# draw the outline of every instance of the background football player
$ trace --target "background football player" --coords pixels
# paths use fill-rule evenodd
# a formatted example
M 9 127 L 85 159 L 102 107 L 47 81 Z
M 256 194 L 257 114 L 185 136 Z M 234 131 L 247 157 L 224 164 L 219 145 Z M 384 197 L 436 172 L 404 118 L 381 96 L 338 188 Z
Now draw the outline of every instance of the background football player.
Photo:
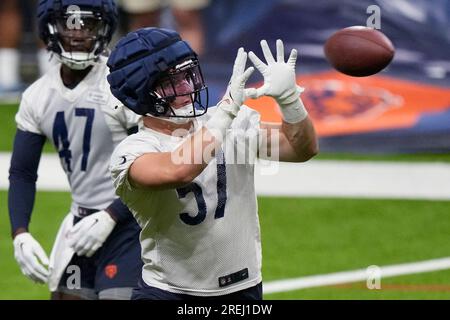
M 10 170 L 9 209 L 14 240 L 15 257 L 23 273 L 36 282 L 48 283 L 54 299 L 130 299 L 131 289 L 136 285 L 142 266 L 138 236 L 140 230 L 130 212 L 116 196 L 108 169 L 109 160 L 114 147 L 132 131 L 137 129 L 139 116 L 117 106 L 119 102 L 111 95 L 106 79 L 107 73 L 106 58 L 102 56 L 116 27 L 117 15 L 115 4 L 112 0 L 43 0 L 39 2 L 38 15 L 40 36 L 61 63 L 52 68 L 24 92 L 16 118 L 17 128 Z M 49 260 L 41 246 L 28 231 L 30 219 L 35 197 L 37 170 L 45 139 L 50 140 L 56 148 L 71 188 L 72 200 L 70 211 L 62 223 Z M 66 270 L 67 266 L 79 266 L 80 288 L 76 287 L 76 281 L 68 285 L 68 277 L 75 274 L 74 269 Z
M 207 91 L 196 54 L 186 42 L 174 31 L 149 27 L 131 33 L 119 42 L 107 62 L 111 72 L 108 78 L 113 94 L 135 113 L 143 115 L 144 127 L 140 132 L 127 138 L 118 145 L 111 158 L 111 170 L 117 192 L 133 213 L 142 228 L 141 242 L 144 265 L 140 284 L 132 299 L 166 299 L 203 298 L 262 299 L 262 292 L 260 232 L 255 191 L 253 163 L 243 165 L 226 162 L 234 148 L 224 148 L 228 130 L 267 130 L 268 134 L 257 151 L 237 144 L 238 153 L 260 152 L 264 148 L 271 149 L 270 143 L 279 144 L 279 160 L 299 162 L 308 160 L 317 153 L 317 138 L 311 121 L 299 97 L 302 90 L 295 82 L 296 51 L 292 50 L 289 60 L 285 63 L 283 42 L 277 40 L 277 55 L 274 59 L 266 42 L 261 42 L 266 64 L 251 52 L 249 57 L 264 77 L 264 85 L 257 89 L 245 89 L 245 84 L 253 71 L 253 67 L 246 69 L 247 53 L 239 48 L 228 90 L 216 108 L 207 109 Z M 247 95 L 254 97 L 265 95 L 275 98 L 283 115 L 283 122 L 279 125 L 261 123 L 257 112 L 243 105 Z M 190 154 L 188 161 L 174 162 L 182 153 Z M 196 161 L 196 154 L 213 156 Z

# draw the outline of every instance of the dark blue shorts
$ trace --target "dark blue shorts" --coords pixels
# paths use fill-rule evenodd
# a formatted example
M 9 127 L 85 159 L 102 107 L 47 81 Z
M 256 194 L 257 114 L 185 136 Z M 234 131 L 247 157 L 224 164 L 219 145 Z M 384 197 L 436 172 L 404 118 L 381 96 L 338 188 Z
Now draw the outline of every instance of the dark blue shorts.
M 141 279 L 140 279 L 138 288 L 134 289 L 131 299 L 134 300 L 199 300 L 203 301 L 226 300 L 262 300 L 263 293 L 262 292 L 262 283 L 260 283 L 255 286 L 239 291 L 225 295 L 217 296 L 210 296 L 206 297 L 202 296 L 197 296 L 182 294 L 174 293 L 159 289 L 148 285 Z
M 82 290 L 82 294 L 73 294 L 90 299 L 95 299 L 95 295 L 102 291 L 114 288 L 136 288 L 142 272 L 141 248 L 139 239 L 140 228 L 134 218 L 128 222 L 117 224 L 101 248 L 90 258 L 84 256 L 80 257 L 76 253 L 73 257 L 62 277 L 57 291 L 69 294 L 74 293 L 73 289 L 67 289 L 69 282 L 73 287 L 73 269 L 67 269 L 71 266 L 76 265 L 80 268 L 81 275 L 80 280 Z M 74 217 L 74 225 L 81 219 Z

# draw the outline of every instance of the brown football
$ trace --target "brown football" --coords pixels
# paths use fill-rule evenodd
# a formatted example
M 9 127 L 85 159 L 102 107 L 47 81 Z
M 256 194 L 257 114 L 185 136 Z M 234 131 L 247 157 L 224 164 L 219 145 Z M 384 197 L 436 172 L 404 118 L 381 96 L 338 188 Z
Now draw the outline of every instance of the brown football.
M 395 49 L 391 41 L 384 34 L 377 30 L 362 26 L 354 26 L 339 30 L 332 35 L 325 43 L 324 50 L 326 57 L 332 66 L 339 71 L 350 76 L 361 77 L 372 75 L 377 73 L 384 69 L 392 60 L 394 56 Z

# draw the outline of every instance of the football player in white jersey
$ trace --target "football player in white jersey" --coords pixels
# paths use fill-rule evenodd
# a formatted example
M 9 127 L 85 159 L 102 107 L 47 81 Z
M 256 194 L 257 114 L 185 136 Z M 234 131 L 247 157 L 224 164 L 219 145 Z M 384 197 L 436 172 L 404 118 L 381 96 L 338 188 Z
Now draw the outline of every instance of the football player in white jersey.
M 144 126 L 140 131 L 121 142 L 112 155 L 110 168 L 117 193 L 132 212 L 142 228 L 141 242 L 144 265 L 141 281 L 131 299 L 262 299 L 261 254 L 260 231 L 254 181 L 254 163 L 233 163 L 235 148 L 239 155 L 251 153 L 264 158 L 264 150 L 271 150 L 277 145 L 280 161 L 302 162 L 308 160 L 319 151 L 314 127 L 299 96 L 303 89 L 295 83 L 296 50 L 292 50 L 289 60 L 285 63 L 283 42 L 277 40 L 277 56 L 274 60 L 266 41 L 261 42 L 266 64 L 253 53 L 248 54 L 254 65 L 264 75 L 264 85 L 257 89 L 245 88 L 245 83 L 253 71 L 253 67 L 246 69 L 247 54 L 242 47 L 238 52 L 227 92 L 215 108 L 208 109 L 204 98 L 207 92 L 196 54 L 174 31 L 155 28 L 145 28 L 129 34 L 117 44 L 108 61 L 111 73 L 108 78 L 113 94 L 135 113 L 143 115 Z M 270 96 L 277 100 L 283 116 L 282 125 L 261 122 L 257 112 L 243 105 L 247 97 L 255 98 L 264 95 Z M 252 136 L 252 130 L 259 136 L 257 149 L 233 139 L 229 142 L 229 136 Z
M 120 103 L 111 95 L 106 78 L 108 73 L 104 53 L 117 24 L 117 14 L 115 4 L 112 0 L 93 0 L 89 2 L 77 0 L 43 0 L 39 2 L 38 15 L 40 36 L 60 62 L 34 83 L 24 92 L 16 118 L 17 128 L 10 170 L 9 209 L 14 240 L 15 257 L 23 273 L 35 282 L 48 283 L 53 299 L 128 299 L 140 276 L 142 266 L 138 236 L 140 229 L 129 210 L 115 194 L 108 167 L 110 157 L 116 145 L 133 131 L 136 131 L 141 117 L 122 107 L 117 107 Z M 45 139 L 50 139 L 58 153 L 71 188 L 72 200 L 70 211 L 62 223 L 49 260 L 41 246 L 28 230 L 35 197 L 37 170 Z

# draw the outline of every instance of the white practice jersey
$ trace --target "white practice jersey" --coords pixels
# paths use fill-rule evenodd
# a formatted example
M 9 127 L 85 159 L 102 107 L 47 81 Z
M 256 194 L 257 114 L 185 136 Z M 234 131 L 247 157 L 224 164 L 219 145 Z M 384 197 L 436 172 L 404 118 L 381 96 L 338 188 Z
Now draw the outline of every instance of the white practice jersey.
M 111 155 L 116 145 L 128 135 L 127 130 L 138 125 L 140 117 L 122 106 L 118 100 L 111 94 L 107 80 L 108 69 L 104 57 L 73 90 L 64 87 L 60 74 L 60 64 L 54 66 L 24 92 L 16 119 L 18 129 L 46 136 L 53 144 L 59 154 L 62 166 L 67 176 L 72 192 L 72 212 L 76 212 L 78 206 L 91 209 L 104 209 L 117 197 L 112 183 L 108 167 Z
M 254 164 L 232 164 L 216 160 L 225 155 L 220 151 L 216 157 L 193 182 L 181 188 L 152 191 L 131 186 L 128 180 L 128 171 L 135 158 L 150 152 L 171 152 L 182 143 L 182 139 L 166 135 L 144 127 L 140 132 L 127 138 L 116 148 L 111 159 L 111 168 L 113 180 L 118 194 L 131 210 L 142 229 L 141 235 L 142 257 L 144 262 L 143 279 L 148 285 L 172 292 L 201 296 L 222 295 L 245 289 L 261 282 L 261 248 L 259 222 L 254 183 Z M 243 106 L 231 127 L 246 130 L 252 128 L 255 132 L 259 127 L 259 113 L 249 108 Z M 196 119 L 196 129 L 200 128 L 216 109 L 210 108 L 207 114 Z M 242 149 L 238 147 L 238 152 L 250 152 Z M 225 148 L 226 154 L 234 148 Z

